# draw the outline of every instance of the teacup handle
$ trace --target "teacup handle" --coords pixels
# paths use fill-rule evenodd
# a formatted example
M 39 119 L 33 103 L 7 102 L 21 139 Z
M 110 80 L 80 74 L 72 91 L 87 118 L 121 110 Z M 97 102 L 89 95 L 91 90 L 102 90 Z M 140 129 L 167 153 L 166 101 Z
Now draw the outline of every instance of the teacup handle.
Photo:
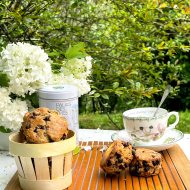
M 169 112 L 168 115 L 168 120 L 171 115 L 175 115 L 176 117 L 176 121 L 172 124 L 171 124 L 166 128 L 165 132 L 171 129 L 174 129 L 177 124 L 178 124 L 179 120 L 179 116 L 178 112 Z

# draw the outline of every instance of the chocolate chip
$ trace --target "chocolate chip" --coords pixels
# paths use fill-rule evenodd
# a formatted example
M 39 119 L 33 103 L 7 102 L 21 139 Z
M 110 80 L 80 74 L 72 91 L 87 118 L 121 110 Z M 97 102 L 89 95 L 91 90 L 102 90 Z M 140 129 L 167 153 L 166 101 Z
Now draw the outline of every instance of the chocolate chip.
M 37 133 L 37 126 L 33 132 Z
M 35 119 L 35 116 L 34 115 L 29 118 Z
M 66 136 L 64 133 L 63 136 L 59 139 L 61 140 L 65 140 Z
M 108 161 L 107 166 L 110 167 L 112 165 L 111 161 Z
M 156 156 L 152 155 L 150 155 L 154 158 Z
M 122 163 L 123 161 L 123 159 L 119 158 L 118 161 L 118 163 Z
M 143 166 L 149 166 L 147 162 L 145 161 L 142 162 Z
M 139 165 L 137 165 L 135 166 L 137 170 L 139 169 Z
M 141 174 L 141 171 L 136 171 L 136 174 L 139 175 Z
M 26 127 L 26 129 L 30 129 L 31 128 L 31 124 L 29 122 Z
M 116 152 L 115 155 L 118 159 L 121 158 L 121 154 L 120 154 Z
M 151 169 L 149 167 L 145 167 L 144 170 L 146 172 L 147 172 Z
M 145 151 L 142 151 L 143 154 Z
M 156 165 L 159 165 L 160 163 L 160 161 L 158 160 L 156 160 Z
M 136 151 L 136 148 L 134 147 L 131 148 Z
M 47 116 L 42 120 L 46 121 L 50 121 L 49 116 Z
M 49 110 L 48 113 L 51 113 Z
M 123 144 L 124 148 L 125 148 L 129 146 L 129 145 L 125 143 Z
M 45 126 L 40 125 L 40 129 L 45 130 Z
M 134 150 L 133 152 L 132 150 L 132 154 L 134 157 L 136 152 Z
M 120 164 L 119 169 L 125 169 L 125 168 L 122 164 L 121 166 Z
M 152 163 L 155 167 L 156 165 L 156 161 L 152 161 Z
M 125 166 L 126 168 L 130 165 L 126 163 Z

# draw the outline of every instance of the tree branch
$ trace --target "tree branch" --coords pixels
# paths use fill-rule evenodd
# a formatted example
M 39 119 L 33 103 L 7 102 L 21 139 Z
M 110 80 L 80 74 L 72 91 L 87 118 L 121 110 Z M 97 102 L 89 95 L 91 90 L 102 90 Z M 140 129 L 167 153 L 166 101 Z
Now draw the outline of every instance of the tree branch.
M 113 121 L 108 112 L 106 108 L 103 104 L 100 98 L 98 98 L 99 101 L 104 108 L 106 113 L 108 117 L 115 126 L 120 130 L 122 129 Z

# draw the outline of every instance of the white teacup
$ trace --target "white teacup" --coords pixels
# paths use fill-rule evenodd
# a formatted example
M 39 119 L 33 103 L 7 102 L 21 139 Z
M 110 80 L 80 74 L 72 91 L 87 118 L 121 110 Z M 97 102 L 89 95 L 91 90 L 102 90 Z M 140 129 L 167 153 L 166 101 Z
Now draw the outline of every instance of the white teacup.
M 139 108 L 128 110 L 123 113 L 123 120 L 125 129 L 132 138 L 133 136 L 133 140 L 135 140 L 136 144 L 140 145 L 149 144 L 147 145 L 155 144 L 163 135 L 165 133 L 170 129 L 176 128 L 175 127 L 179 121 L 179 116 L 178 112 L 173 112 L 173 111 L 168 113 L 166 109 L 160 108 L 159 109 L 155 117 L 152 116 L 155 114 L 157 108 L 155 107 L 146 107 L 144 108 Z M 176 121 L 172 124 L 167 127 L 168 120 L 171 115 L 175 115 L 176 117 Z

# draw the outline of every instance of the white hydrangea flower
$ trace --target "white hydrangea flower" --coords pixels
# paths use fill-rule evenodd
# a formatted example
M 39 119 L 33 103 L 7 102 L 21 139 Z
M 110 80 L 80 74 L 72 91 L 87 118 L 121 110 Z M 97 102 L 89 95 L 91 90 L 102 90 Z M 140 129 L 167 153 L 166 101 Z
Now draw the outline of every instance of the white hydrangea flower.
M 64 76 L 61 72 L 60 74 L 52 74 L 52 76 L 50 80 L 49 79 L 48 84 L 54 84 L 52 85 L 63 84 L 67 84 L 76 86 L 78 89 L 79 97 L 84 94 L 88 93 L 91 90 L 90 85 L 89 85 L 87 80 L 85 79 L 76 79 L 72 74 L 68 76 Z
M 31 94 L 37 90 L 38 89 L 44 86 L 44 85 L 48 80 L 50 76 L 51 72 L 51 68 L 50 63 L 46 60 L 48 60 L 48 56 L 39 46 L 31 45 L 27 43 L 23 43 L 19 42 L 16 44 L 8 44 L 6 48 L 1 52 L 0 65 L 0 71 L 5 74 L 7 74 L 7 76 L 10 80 L 9 84 L 9 88 L 10 92 L 11 92 L 24 97 L 26 93 L 30 93 Z
M 87 56 L 87 57 L 79 59 L 77 58 L 72 59 L 68 61 L 64 61 L 63 63 L 63 67 L 61 68 L 61 72 L 66 76 L 68 76 L 72 74 L 73 74 L 75 78 L 80 79 L 85 79 L 90 75 L 92 66 L 91 62 L 92 58 L 89 56 Z
M 21 125 L 22 121 L 23 123 L 23 118 L 26 112 L 27 114 L 28 110 L 28 109 L 26 101 L 22 101 L 18 98 L 17 98 L 10 103 L 6 105 L 2 111 L 0 111 L 0 122 L 1 126 L 2 126 L 6 129 L 10 129 L 14 131 L 18 131 L 20 129 Z
M 9 92 L 8 88 L 3 88 L 5 87 L 1 88 L 0 89 L 0 111 L 3 111 L 10 102 L 11 104 L 11 98 L 9 96 Z
M 53 74 L 52 72 L 52 77 L 49 79 L 48 84 L 55 84 L 53 85 L 60 84 L 68 84 L 76 86 L 78 88 L 79 96 L 79 97 L 84 94 L 88 93 L 91 89 L 89 84 L 88 83 L 87 77 L 90 75 L 92 66 L 91 62 L 92 58 L 89 56 L 86 57 L 81 59 L 79 59 L 75 58 L 68 61 L 63 62 L 63 66 L 60 70 L 60 73 L 58 74 Z

